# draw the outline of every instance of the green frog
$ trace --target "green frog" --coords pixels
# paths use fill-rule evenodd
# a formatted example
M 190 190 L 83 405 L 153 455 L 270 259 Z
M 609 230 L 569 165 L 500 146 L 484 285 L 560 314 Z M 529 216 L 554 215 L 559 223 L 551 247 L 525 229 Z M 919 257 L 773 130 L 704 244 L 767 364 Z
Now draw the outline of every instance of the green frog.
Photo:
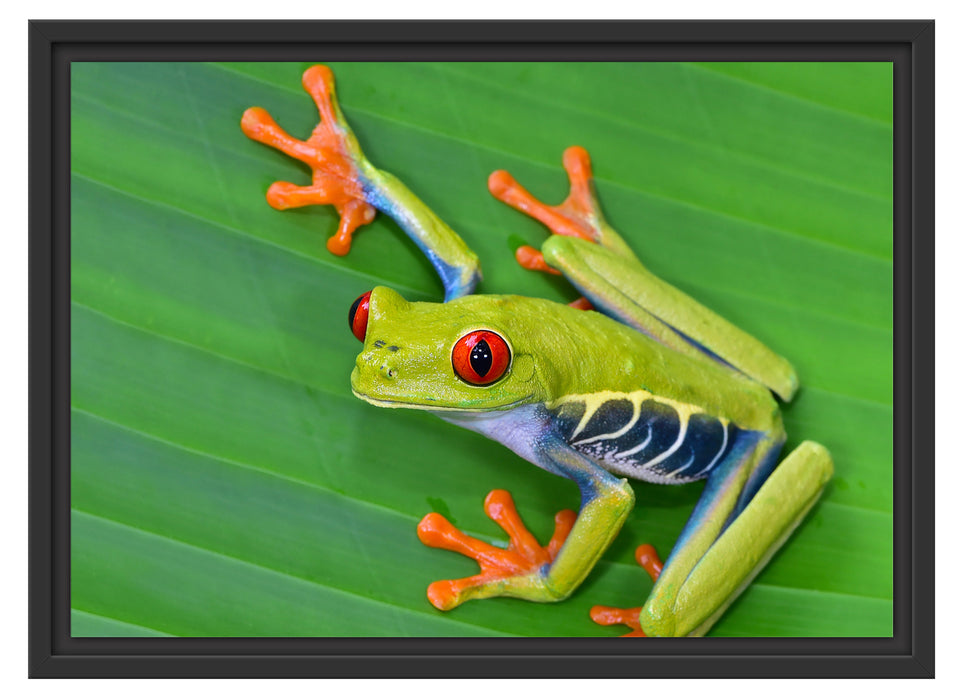
M 791 401 L 799 385 L 792 365 L 754 338 L 649 272 L 603 217 L 594 194 L 590 159 L 584 148 L 567 148 L 562 159 L 570 181 L 570 196 L 558 206 L 544 206 L 502 170 L 489 176 L 492 195 L 544 223 L 552 232 L 539 251 L 524 245 L 516 255 L 523 267 L 566 276 L 583 297 L 569 305 L 523 296 L 472 294 L 481 277 L 478 259 L 461 238 L 395 177 L 369 164 L 337 103 L 332 72 L 323 65 L 306 70 L 302 82 L 317 105 L 322 120 L 306 142 L 290 137 L 259 107 L 245 111 L 241 126 L 247 135 L 309 164 L 314 173 L 311 185 L 276 182 L 267 191 L 267 202 L 278 209 L 321 203 L 336 206 L 342 222 L 327 246 L 333 254 L 347 254 L 352 233 L 381 211 L 395 219 L 429 259 L 445 286 L 444 303 L 408 302 L 393 290 L 380 286 L 360 296 L 348 312 L 349 326 L 363 345 L 350 379 L 354 395 L 378 407 L 420 409 L 498 441 L 532 464 L 575 482 L 581 491 L 580 512 L 560 511 L 551 540 L 542 546 L 525 527 L 509 493 L 495 489 L 486 497 L 485 512 L 509 534 L 509 546 L 501 549 L 463 533 L 436 512 L 419 523 L 418 537 L 427 545 L 454 551 L 477 560 L 481 573 L 462 579 L 436 581 L 426 589 L 429 601 L 443 611 L 473 599 L 507 596 L 539 602 L 563 601 L 583 582 L 619 531 L 636 501 L 628 479 L 667 484 L 707 480 L 701 497 L 665 563 L 648 544 L 639 546 L 635 557 L 656 582 L 646 602 L 639 608 L 592 607 L 591 617 L 601 624 L 628 624 L 631 636 L 702 636 L 766 564 L 817 501 L 834 471 L 830 453 L 820 444 L 806 440 L 780 461 L 785 434 L 777 400 Z

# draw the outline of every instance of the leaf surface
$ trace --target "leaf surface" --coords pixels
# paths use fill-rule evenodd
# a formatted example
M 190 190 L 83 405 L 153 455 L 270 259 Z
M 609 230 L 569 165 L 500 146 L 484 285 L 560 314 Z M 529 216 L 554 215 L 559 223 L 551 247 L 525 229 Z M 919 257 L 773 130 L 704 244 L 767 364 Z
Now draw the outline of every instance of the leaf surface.
M 238 122 L 245 107 L 262 105 L 294 136 L 308 136 L 317 118 L 298 81 L 305 64 L 74 63 L 72 67 L 72 635 L 295 636 L 598 636 L 622 631 L 595 626 L 586 615 L 593 604 L 639 606 L 651 586 L 631 555 L 646 540 L 667 553 L 702 489 L 635 484 L 639 503 L 622 533 L 578 592 L 560 605 L 539 605 L 508 599 L 473 602 L 446 614 L 432 609 L 424 594 L 430 580 L 471 575 L 475 563 L 419 544 L 414 527 L 424 513 L 438 509 L 471 534 L 502 545 L 504 536 L 482 512 L 482 498 L 492 487 L 510 489 L 530 528 L 545 540 L 555 511 L 579 505 L 574 485 L 533 467 L 497 444 L 418 412 L 374 408 L 352 397 L 348 378 L 359 346 L 347 329 L 346 312 L 356 295 L 384 283 L 411 299 L 440 299 L 441 285 L 425 259 L 394 223 L 382 216 L 358 233 L 350 256 L 335 259 L 324 247 L 338 220 L 331 207 L 274 212 L 262 196 L 274 179 L 308 183 L 306 167 L 242 136 Z M 576 295 L 563 281 L 522 271 L 511 259 L 516 240 L 539 245 L 543 227 L 496 201 L 485 191 L 487 174 L 503 167 L 547 203 L 566 197 L 561 150 L 576 142 L 590 151 L 607 220 L 628 239 L 647 266 L 791 359 L 804 387 L 784 413 L 790 448 L 807 438 L 826 444 L 836 459 L 836 478 L 805 524 L 713 629 L 716 636 L 889 636 L 892 632 L 892 70 L 889 64 L 346 64 L 333 64 L 343 108 L 371 161 L 398 176 L 469 242 L 484 263 L 484 291 L 572 300 Z

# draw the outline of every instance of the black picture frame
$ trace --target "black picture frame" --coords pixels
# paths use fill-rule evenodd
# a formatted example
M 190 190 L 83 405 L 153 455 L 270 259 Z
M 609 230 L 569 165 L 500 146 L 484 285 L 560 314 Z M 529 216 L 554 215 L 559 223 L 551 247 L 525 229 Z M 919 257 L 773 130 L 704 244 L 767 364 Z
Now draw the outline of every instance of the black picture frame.
M 503 677 L 813 677 L 933 677 L 934 671 L 934 25 L 933 21 L 658 22 L 75 22 L 46 21 L 29 23 L 30 275 L 29 534 L 29 672 L 32 677 L 463 677 L 475 675 L 474 659 L 495 660 L 495 675 Z M 80 60 L 311 60 L 320 36 L 337 37 L 323 42 L 324 56 L 338 60 L 876 60 L 894 63 L 895 257 L 894 637 L 886 639 L 649 639 L 642 655 L 624 654 L 617 639 L 82 639 L 69 636 L 69 156 L 69 63 Z

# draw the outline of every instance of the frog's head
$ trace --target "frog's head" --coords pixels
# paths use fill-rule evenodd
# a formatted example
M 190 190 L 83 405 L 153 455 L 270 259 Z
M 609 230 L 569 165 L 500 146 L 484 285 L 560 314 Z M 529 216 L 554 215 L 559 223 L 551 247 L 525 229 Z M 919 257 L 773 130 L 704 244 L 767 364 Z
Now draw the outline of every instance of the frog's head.
M 379 406 L 443 410 L 494 410 L 544 400 L 536 359 L 528 347 L 529 335 L 524 329 L 538 326 L 534 310 L 526 308 L 520 297 L 466 296 L 447 303 L 408 302 L 390 288 L 378 287 L 357 299 L 350 311 L 349 321 L 354 334 L 365 343 L 351 376 L 353 394 L 366 401 Z

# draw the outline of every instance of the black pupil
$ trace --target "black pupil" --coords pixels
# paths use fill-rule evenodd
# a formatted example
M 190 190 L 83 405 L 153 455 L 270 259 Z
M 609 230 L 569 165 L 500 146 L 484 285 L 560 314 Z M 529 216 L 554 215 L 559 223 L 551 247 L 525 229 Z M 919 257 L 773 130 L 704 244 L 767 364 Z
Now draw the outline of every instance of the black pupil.
M 353 303 L 349 311 L 348 321 L 350 329 L 352 330 L 355 317 L 360 304 L 363 299 L 363 294 L 353 302 Z
M 493 361 L 491 349 L 484 338 L 473 346 L 470 356 L 470 364 L 472 368 L 478 376 L 483 377 L 489 372 Z

